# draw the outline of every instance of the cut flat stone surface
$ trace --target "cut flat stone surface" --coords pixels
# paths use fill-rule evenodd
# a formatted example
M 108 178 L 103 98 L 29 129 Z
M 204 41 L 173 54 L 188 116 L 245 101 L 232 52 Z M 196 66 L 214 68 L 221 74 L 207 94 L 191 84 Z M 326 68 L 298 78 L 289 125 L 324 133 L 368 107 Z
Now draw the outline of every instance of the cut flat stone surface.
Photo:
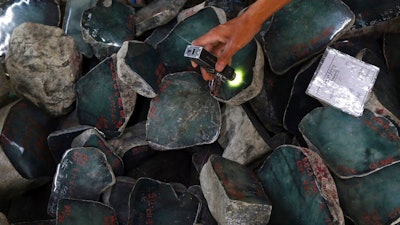
M 361 117 L 357 118 L 345 113 L 331 107 L 326 107 L 322 108 L 317 108 L 305 116 L 299 125 L 299 130 L 303 135 L 309 147 L 320 154 L 323 159 L 332 172 L 338 176 L 344 178 L 350 178 L 356 176 L 365 176 L 375 171 L 394 163 L 398 162 L 400 158 L 400 139 L 396 128 L 393 123 L 384 117 L 375 115 L 370 111 L 366 109 Z
M 147 5 L 139 10 L 136 14 L 135 20 L 136 36 L 140 36 L 145 32 L 152 29 L 162 25 L 165 25 L 176 17 L 187 1 L 188 0 L 158 0 L 156 1 L 152 1 Z
M 255 173 L 246 167 L 235 162 L 216 155 L 212 155 L 201 171 L 200 176 L 200 184 L 209 207 L 212 214 L 219 224 L 224 225 L 235 225 L 246 224 L 250 225 L 263 224 L 267 224 L 269 220 L 272 207 L 270 202 L 267 196 L 264 192 L 262 186 Z
M 91 70 L 77 82 L 76 86 L 77 96 L 77 107 L 79 122 L 83 125 L 87 125 L 95 127 L 104 133 L 107 138 L 120 136 L 123 131 L 129 119 L 133 112 L 136 102 L 136 92 L 120 80 L 117 75 L 116 55 L 114 53 L 112 56 L 105 59 L 99 64 Z
M 109 6 L 107 2 L 99 1 L 95 7 L 88 9 L 83 12 L 81 22 L 83 39 L 93 47 L 94 53 L 97 58 L 103 59 L 118 51 L 124 41 L 131 40 L 134 38 L 135 32 L 134 26 L 135 14 L 135 9 L 119 1 L 111 1 Z
M 175 26 L 164 39 L 157 44 L 155 48 L 160 55 L 161 59 L 167 67 L 169 73 L 180 72 L 189 70 L 193 70 L 190 60 L 183 56 L 187 45 L 191 44 L 192 41 L 204 34 L 214 27 L 226 21 L 225 13 L 220 9 L 212 7 L 206 7 L 195 14 L 187 18 L 183 21 L 175 25 Z
M 75 225 L 79 224 L 92 225 L 119 225 L 114 211 L 111 207 L 106 205 L 99 202 L 94 201 L 71 199 L 61 199 L 58 204 L 57 211 L 57 218 L 56 216 L 57 225 Z
M 218 102 L 210 96 L 207 87 L 207 83 L 202 79 L 201 75 L 195 72 L 181 72 L 167 75 L 162 81 L 159 95 L 151 101 L 147 123 L 147 139 L 150 146 L 156 149 L 162 150 L 181 149 L 197 145 L 208 144 L 212 143 L 217 140 L 219 134 L 221 123 L 221 116 Z
M 124 169 L 124 165 L 121 158 L 114 152 L 112 148 L 105 139 L 103 135 L 99 133 L 97 129 L 88 129 L 80 134 L 74 138 L 71 144 L 72 149 L 73 148 L 78 147 L 92 147 L 96 148 L 100 150 L 104 153 L 106 157 L 108 162 L 112 168 L 115 176 L 119 176 L 123 174 Z
M 155 98 L 159 91 L 159 86 L 163 77 L 167 74 L 167 71 L 155 49 L 151 46 L 143 42 L 135 41 L 125 41 L 117 54 L 118 76 L 123 82 L 130 86 L 139 94 L 148 98 Z
M 56 165 L 48 148 L 46 139 L 48 135 L 56 129 L 57 123 L 55 119 L 44 113 L 28 101 L 22 100 L 11 104 L 9 109 L 5 109 L 9 112 L 1 116 L 3 121 L 1 128 L 0 139 L 0 145 L 15 169 L 26 179 L 33 179 L 43 177 L 52 177 L 55 171 Z
M 321 225 L 330 224 L 339 224 L 344 225 L 344 217 L 340 207 L 337 191 L 334 181 L 327 168 L 320 157 L 314 152 L 308 149 L 289 145 L 282 145 L 276 149 L 266 160 L 257 173 L 262 183 L 265 193 L 269 196 L 273 208 L 271 215 L 270 224 L 277 224 L 286 225 L 293 224 L 300 225 L 317 224 Z
M 54 217 L 57 212 L 57 205 L 60 199 L 69 198 L 97 201 L 102 193 L 108 188 L 115 184 L 115 178 L 111 167 L 108 163 L 105 155 L 98 149 L 89 147 L 87 148 L 71 148 L 65 153 L 57 168 L 57 172 L 53 179 L 53 184 L 47 211 L 49 215 Z
M 354 22 L 354 13 L 342 1 L 336 0 L 325 2 L 317 0 L 293 0 L 274 15 L 274 19 L 269 30 L 265 35 L 265 40 L 269 40 L 265 44 L 264 48 L 272 70 L 278 74 L 282 74 L 286 72 L 291 68 L 313 55 L 324 50 L 328 45 L 337 39 L 340 35 L 351 27 Z
M 165 183 L 155 180 L 147 178 L 140 178 L 137 182 L 131 194 L 131 199 L 130 206 L 131 210 L 129 224 L 136 224 L 140 225 L 151 224 L 160 224 L 183 225 L 195 224 L 200 208 L 199 200 L 193 195 L 188 192 L 181 193 L 178 197 L 171 184 Z
M 237 162 L 246 165 L 260 157 L 268 153 L 271 149 L 265 141 L 260 135 L 246 113 L 241 106 L 232 106 L 226 105 L 222 111 L 222 118 L 221 133 L 218 140 L 224 151 L 222 156 L 226 158 Z
M 397 224 L 400 220 L 400 214 L 399 207 L 400 203 L 398 198 L 394 197 L 399 195 L 400 183 L 397 178 L 400 170 L 400 163 L 396 163 L 372 173 L 367 176 L 359 178 L 342 179 L 335 177 L 335 181 L 337 186 L 339 196 L 344 214 L 352 220 L 356 224 L 374 225 L 381 224 Z
M 86 10 L 95 6 L 98 0 L 68 0 L 65 7 L 65 12 L 63 21 L 62 28 L 66 34 L 73 37 L 77 45 L 80 52 L 84 55 L 88 57 L 93 57 L 93 52 L 92 48 L 83 38 L 82 30 L 81 25 L 82 13 Z
M 60 16 L 61 14 L 59 5 L 56 1 L 52 0 L 32 0 L 28 1 L 24 0 L 11 0 L 9 1 L 1 1 L 0 7 L 1 11 L 0 16 L 0 22 L 1 26 L 0 31 L 0 56 L 5 56 L 7 52 L 10 38 L 15 27 L 16 27 L 25 22 L 39 23 L 52 26 L 57 26 L 60 22 Z
M 57 27 L 33 23 L 23 23 L 14 29 L 13 34 L 10 40 L 8 52 L 6 56 L 6 65 L 7 71 L 10 75 L 10 79 L 11 85 L 16 94 L 21 96 L 27 99 L 53 116 L 61 116 L 71 112 L 74 106 L 76 96 L 74 86 L 80 75 L 81 56 L 78 52 L 73 38 L 64 34 L 63 30 Z

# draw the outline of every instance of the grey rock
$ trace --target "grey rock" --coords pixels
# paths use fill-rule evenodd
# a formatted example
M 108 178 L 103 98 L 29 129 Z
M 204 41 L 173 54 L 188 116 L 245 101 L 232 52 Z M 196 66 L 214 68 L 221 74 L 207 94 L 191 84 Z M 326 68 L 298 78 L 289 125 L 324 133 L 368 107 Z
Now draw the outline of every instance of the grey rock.
M 245 166 L 217 155 L 213 155 L 205 165 L 200 174 L 200 183 L 211 213 L 220 225 L 256 225 L 267 224 L 270 218 L 271 211 L 272 207 L 255 173 Z
M 75 99 L 75 94 L 74 85 L 80 74 L 81 54 L 77 51 L 74 39 L 64 34 L 63 30 L 57 27 L 33 23 L 24 23 L 15 28 L 10 41 L 9 50 L 6 56 L 6 67 L 9 74 L 12 88 L 15 90 L 16 94 L 25 98 L 54 116 L 64 115 L 68 113 L 72 110 Z
M 0 225 L 9 225 L 9 223 L 6 217 L 3 213 L 0 212 Z
M 241 106 L 232 106 L 227 104 L 222 110 L 222 123 L 221 130 L 218 142 L 225 150 L 222 156 L 229 159 L 237 162 L 241 164 L 247 165 L 258 158 L 263 156 L 271 150 L 270 146 L 269 146 L 259 134 L 247 115 Z

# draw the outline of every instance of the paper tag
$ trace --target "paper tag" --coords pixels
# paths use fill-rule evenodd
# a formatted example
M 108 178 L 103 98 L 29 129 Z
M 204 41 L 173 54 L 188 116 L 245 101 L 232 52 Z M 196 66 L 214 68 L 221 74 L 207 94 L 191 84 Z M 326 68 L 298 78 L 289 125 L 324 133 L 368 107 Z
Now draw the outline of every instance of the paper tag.
M 354 116 L 361 116 L 363 112 L 365 103 L 367 100 L 379 72 L 379 68 L 373 65 L 366 63 L 351 56 L 343 53 L 335 49 L 328 47 L 325 52 L 311 82 L 306 91 L 307 94 L 315 98 Z

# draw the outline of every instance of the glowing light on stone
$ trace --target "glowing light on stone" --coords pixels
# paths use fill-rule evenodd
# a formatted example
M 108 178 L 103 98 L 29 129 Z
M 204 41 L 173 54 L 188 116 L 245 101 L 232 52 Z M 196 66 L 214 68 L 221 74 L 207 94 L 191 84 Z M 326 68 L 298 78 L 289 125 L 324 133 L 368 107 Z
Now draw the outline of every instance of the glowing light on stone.
M 230 81 L 228 81 L 228 85 L 231 87 L 236 87 L 240 86 L 243 82 L 244 78 L 244 74 L 243 70 L 239 69 L 235 69 L 235 73 L 236 75 L 234 80 Z

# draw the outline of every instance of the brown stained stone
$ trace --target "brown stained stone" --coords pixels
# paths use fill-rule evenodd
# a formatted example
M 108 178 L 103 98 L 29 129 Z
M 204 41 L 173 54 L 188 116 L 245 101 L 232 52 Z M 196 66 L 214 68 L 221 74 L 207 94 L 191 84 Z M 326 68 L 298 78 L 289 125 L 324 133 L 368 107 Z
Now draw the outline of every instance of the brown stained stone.
M 245 166 L 216 155 L 212 155 L 201 171 L 200 176 L 200 183 L 211 213 L 220 225 L 239 225 L 243 224 L 250 225 L 256 225 L 267 224 L 269 220 L 272 207 L 255 173 Z
M 56 27 L 33 23 L 24 23 L 15 28 L 10 40 L 9 49 L 6 56 L 6 67 L 10 77 L 11 85 L 17 94 L 27 99 L 54 116 L 64 115 L 70 112 L 74 106 L 75 98 L 75 94 L 74 85 L 80 75 L 81 56 L 77 49 L 73 38 L 65 35 L 62 29 Z
M 246 165 L 268 153 L 271 149 L 269 145 L 264 140 L 260 135 L 241 106 L 234 106 L 226 105 L 222 110 L 222 123 L 220 135 L 218 141 L 219 143 L 224 149 L 223 157 L 237 162 Z

